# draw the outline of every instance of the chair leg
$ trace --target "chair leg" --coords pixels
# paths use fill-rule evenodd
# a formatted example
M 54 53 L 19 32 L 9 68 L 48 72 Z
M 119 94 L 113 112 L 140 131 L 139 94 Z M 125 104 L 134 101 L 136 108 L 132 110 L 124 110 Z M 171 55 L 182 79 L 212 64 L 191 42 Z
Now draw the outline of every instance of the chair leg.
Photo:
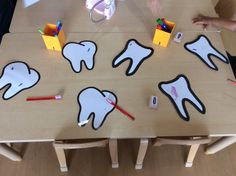
M 207 148 L 205 153 L 208 154 L 214 154 L 219 151 L 222 150 L 227 147 L 236 142 L 236 136 L 230 136 L 228 137 L 223 137 L 218 140 L 209 146 Z
M 60 165 L 60 168 L 61 172 L 67 172 L 68 171 L 68 167 L 67 166 L 65 152 L 63 148 L 58 148 L 54 146 L 55 151 Z
M 5 143 L 7 146 L 12 147 L 12 144 L 10 143 Z
M 140 144 L 138 152 L 137 159 L 135 167 L 135 169 L 142 169 L 143 165 L 143 161 L 145 157 L 148 146 L 148 145 L 149 140 L 147 139 L 140 139 Z
M 17 161 L 21 161 L 22 159 L 22 157 L 15 151 L 7 145 L 5 144 L 0 144 L 0 154 L 10 159 L 10 160 Z
M 111 158 L 112 164 L 112 168 L 117 168 L 119 167 L 118 156 L 118 150 L 117 145 L 118 147 L 117 140 L 118 139 L 109 139 L 109 150 Z
M 193 144 L 195 145 L 191 145 L 188 155 L 187 160 L 185 164 L 185 167 L 192 167 L 193 163 L 193 161 L 200 145 L 201 144 Z

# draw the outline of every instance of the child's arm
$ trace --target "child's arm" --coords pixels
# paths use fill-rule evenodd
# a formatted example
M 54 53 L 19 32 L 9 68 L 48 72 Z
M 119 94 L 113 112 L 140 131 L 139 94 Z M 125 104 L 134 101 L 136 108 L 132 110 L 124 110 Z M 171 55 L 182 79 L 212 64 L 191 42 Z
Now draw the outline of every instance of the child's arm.
M 199 25 L 203 25 L 203 27 L 204 29 L 208 27 L 208 26 L 212 26 L 218 28 L 223 28 L 231 31 L 236 32 L 236 21 L 226 19 L 222 18 L 209 17 L 205 16 L 199 16 L 197 17 L 192 20 L 194 24 Z
M 160 0 L 147 0 L 147 5 L 151 12 L 152 12 L 153 16 L 157 17 L 160 16 L 161 12 L 161 7 Z

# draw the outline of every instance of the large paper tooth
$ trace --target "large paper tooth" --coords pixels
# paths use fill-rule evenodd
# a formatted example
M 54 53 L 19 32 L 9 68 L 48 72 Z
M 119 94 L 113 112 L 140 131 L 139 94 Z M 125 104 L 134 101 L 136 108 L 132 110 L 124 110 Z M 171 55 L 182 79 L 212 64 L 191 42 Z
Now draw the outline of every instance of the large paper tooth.
M 6 86 L 9 86 L 5 92 L 4 91 L 3 98 L 5 100 L 7 100 L 11 98 L 20 92 L 26 89 L 28 89 L 32 87 L 37 84 L 40 78 L 40 74 L 34 69 L 29 67 L 26 63 L 18 61 L 16 62 L 14 62 L 10 63 L 3 68 L 2 74 L 0 80 L 0 89 L 1 89 Z
M 110 99 L 115 103 L 117 102 L 117 98 L 116 97 L 112 92 L 106 91 L 101 91 L 94 87 L 88 87 L 80 92 L 77 99 L 80 107 L 78 118 L 78 125 L 83 126 L 87 123 L 90 118 L 93 118 L 92 127 L 96 130 L 101 127 L 109 113 L 113 111 L 114 107 L 114 106 L 110 104 L 107 100 L 107 98 Z
M 143 44 L 138 43 L 138 41 L 134 39 L 130 39 L 127 43 L 124 50 L 117 56 L 115 58 L 112 63 L 112 66 L 115 67 L 119 66 L 122 63 L 127 60 L 130 60 L 130 64 L 126 72 L 126 75 L 129 76 L 135 74 L 138 69 L 143 62 L 143 61 L 147 59 L 152 55 L 154 51 L 152 48 L 141 45 Z
M 220 60 L 225 63 L 229 63 L 228 59 L 215 48 L 214 47 L 206 36 L 202 35 L 200 35 L 197 39 L 192 42 L 188 43 L 187 43 L 183 46 L 190 52 L 198 56 L 206 65 L 212 69 L 217 70 L 218 70 L 217 66 L 214 63 L 210 57 L 211 55 L 214 56 Z
M 178 113 L 181 117 L 183 119 L 187 121 L 189 121 L 189 115 L 187 109 L 186 111 L 185 101 L 187 101 L 193 105 L 197 110 L 203 114 L 205 114 L 206 110 L 204 105 L 196 95 L 195 95 L 190 86 L 190 84 L 187 78 L 183 75 L 179 75 L 174 79 L 170 81 L 164 82 L 159 83 L 159 87 L 162 92 L 169 97 L 169 98 L 174 105 Z
M 94 68 L 95 62 L 95 56 L 97 49 L 96 43 L 95 43 L 91 41 L 81 41 L 80 43 L 70 42 L 66 44 L 63 48 L 62 53 L 63 57 L 69 61 L 72 68 L 74 72 L 78 73 L 81 72 L 82 68 L 82 63 L 83 61 L 85 65 L 88 70 L 92 70 Z

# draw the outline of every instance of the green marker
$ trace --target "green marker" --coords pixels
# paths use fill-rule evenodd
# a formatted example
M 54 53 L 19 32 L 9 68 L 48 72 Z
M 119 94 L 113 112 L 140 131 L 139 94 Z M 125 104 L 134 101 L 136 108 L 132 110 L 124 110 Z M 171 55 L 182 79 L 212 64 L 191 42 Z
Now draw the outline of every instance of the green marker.
M 42 35 L 44 35 L 44 31 L 43 33 L 42 29 L 38 29 L 38 32 Z
M 156 21 L 158 24 L 163 25 L 163 22 L 159 17 Z

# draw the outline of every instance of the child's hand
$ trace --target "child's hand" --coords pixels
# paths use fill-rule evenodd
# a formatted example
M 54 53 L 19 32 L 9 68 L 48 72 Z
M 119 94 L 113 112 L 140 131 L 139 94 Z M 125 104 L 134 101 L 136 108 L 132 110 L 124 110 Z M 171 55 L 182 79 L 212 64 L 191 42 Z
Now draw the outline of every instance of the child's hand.
M 192 19 L 192 22 L 197 25 L 202 25 L 203 27 L 203 29 L 205 29 L 209 26 L 213 24 L 210 23 L 212 22 L 212 18 L 210 17 L 200 15 L 197 17 Z
M 157 17 L 160 16 L 161 12 L 161 7 L 160 0 L 147 0 L 147 5 L 151 12 L 152 12 L 153 16 Z

